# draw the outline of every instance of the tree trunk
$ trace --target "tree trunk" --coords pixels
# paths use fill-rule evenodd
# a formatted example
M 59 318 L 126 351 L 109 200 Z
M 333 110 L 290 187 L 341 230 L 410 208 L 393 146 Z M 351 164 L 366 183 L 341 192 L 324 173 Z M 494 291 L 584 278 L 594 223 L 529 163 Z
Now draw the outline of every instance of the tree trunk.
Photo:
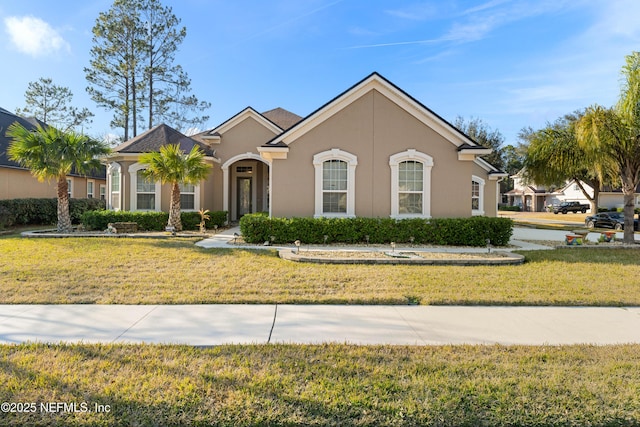
M 623 185 L 624 201 L 624 206 L 623 210 L 624 214 L 624 235 L 623 240 L 625 244 L 630 244 L 634 243 L 635 239 L 634 234 L 634 211 L 635 187 L 627 185 Z
M 168 227 L 173 227 L 175 231 L 182 231 L 182 227 L 180 215 L 181 210 L 180 201 L 181 197 L 179 185 L 176 181 L 172 185 L 170 208 L 168 223 Z
M 58 233 L 72 233 L 72 227 L 69 208 L 69 203 L 68 186 L 66 176 L 61 176 L 58 178 L 57 193 L 57 216 L 58 220 L 57 229 Z

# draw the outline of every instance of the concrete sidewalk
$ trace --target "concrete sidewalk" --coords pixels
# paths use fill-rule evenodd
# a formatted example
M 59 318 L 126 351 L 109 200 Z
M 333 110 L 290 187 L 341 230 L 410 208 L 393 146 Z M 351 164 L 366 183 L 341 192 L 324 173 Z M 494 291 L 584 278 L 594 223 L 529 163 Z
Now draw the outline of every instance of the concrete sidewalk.
M 306 344 L 329 342 L 362 344 L 425 345 L 455 344 L 552 345 L 587 343 L 601 345 L 624 343 L 640 343 L 640 307 L 606 308 L 584 307 L 498 307 L 452 306 L 359 306 L 307 305 L 0 305 L 0 343 L 44 342 L 51 343 L 165 343 L 204 346 L 231 344 L 295 343 Z

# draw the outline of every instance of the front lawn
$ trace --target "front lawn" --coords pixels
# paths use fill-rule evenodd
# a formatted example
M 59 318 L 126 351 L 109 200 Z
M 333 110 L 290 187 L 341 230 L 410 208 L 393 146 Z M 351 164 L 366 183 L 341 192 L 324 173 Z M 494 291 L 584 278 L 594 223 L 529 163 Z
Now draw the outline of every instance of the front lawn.
M 448 426 L 631 426 L 640 424 L 640 345 L 598 347 L 590 346 L 546 347 L 458 346 L 427 347 L 381 346 L 364 347 L 341 345 L 299 346 L 295 345 L 225 346 L 203 349 L 184 346 L 118 345 L 35 345 L 0 346 L 0 402 L 34 404 L 34 413 L 0 413 L 0 425 L 125 425 L 148 426 L 165 425 L 216 426 L 291 425 L 389 426 L 394 425 Z M 43 412 L 40 403 L 69 406 L 52 406 L 56 412 Z
M 597 305 L 640 305 L 640 249 L 566 249 L 525 253 L 528 262 L 520 266 L 491 266 L 465 267 L 443 266 L 328 265 L 302 264 L 279 259 L 274 251 L 219 249 L 204 249 L 194 246 L 195 239 L 173 239 L 169 240 L 109 238 L 29 239 L 10 236 L 0 238 L 0 303 L 188 304 L 193 303 L 275 303 L 406 304 L 409 298 L 418 299 L 423 304 Z

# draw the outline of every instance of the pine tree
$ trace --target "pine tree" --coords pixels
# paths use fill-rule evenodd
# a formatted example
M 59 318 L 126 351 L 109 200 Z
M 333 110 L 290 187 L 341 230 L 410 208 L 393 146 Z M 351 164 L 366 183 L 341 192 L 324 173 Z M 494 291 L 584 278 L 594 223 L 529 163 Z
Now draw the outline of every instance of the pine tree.
M 209 103 L 198 101 L 194 95 L 190 95 L 190 79 L 180 66 L 174 64 L 176 52 L 186 36 L 186 27 L 179 27 L 180 21 L 173 13 L 171 8 L 163 6 L 160 0 L 115 0 L 108 12 L 100 13 L 93 30 L 94 37 L 89 68 L 85 68 L 86 77 L 90 85 L 88 91 L 98 106 L 114 111 L 113 126 L 123 128 L 125 141 L 131 134 L 136 137 L 139 127 L 145 128 L 138 116 L 147 111 L 147 129 L 164 121 L 179 129 L 191 124 L 205 122 L 209 117 L 193 117 L 191 114 L 211 107 Z
M 30 82 L 25 93 L 25 101 L 26 105 L 24 108 L 16 110 L 16 114 L 28 117 L 33 117 L 47 124 L 58 128 L 64 131 L 79 127 L 85 124 L 91 123 L 91 117 L 95 116 L 87 108 L 79 109 L 70 105 L 74 95 L 68 87 L 60 86 L 54 84 L 51 78 L 41 78 L 38 81 Z

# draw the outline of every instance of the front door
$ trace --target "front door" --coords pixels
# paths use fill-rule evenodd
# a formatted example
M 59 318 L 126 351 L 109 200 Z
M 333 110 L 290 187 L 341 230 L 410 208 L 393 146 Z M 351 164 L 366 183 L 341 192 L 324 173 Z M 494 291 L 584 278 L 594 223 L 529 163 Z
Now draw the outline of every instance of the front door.
M 252 178 L 248 177 L 237 177 L 237 205 L 238 219 L 247 214 L 252 213 Z

